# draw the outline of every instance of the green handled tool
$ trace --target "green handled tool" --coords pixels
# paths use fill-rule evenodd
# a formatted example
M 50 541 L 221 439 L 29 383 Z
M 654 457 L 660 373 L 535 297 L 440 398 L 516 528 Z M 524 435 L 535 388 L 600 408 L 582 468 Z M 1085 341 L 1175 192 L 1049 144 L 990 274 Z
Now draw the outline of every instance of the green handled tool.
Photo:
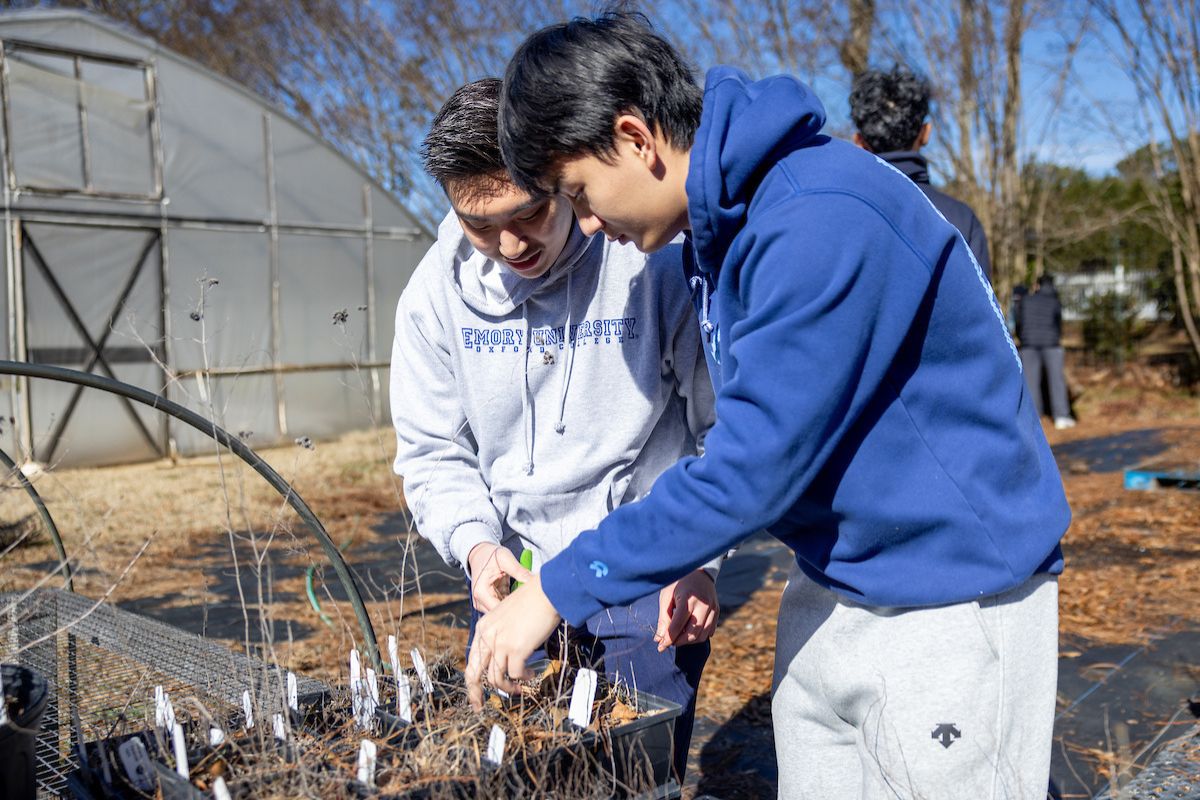
M 522 552 L 519 558 L 520 565 L 527 570 L 532 570 L 533 562 L 533 553 L 530 549 L 526 548 Z M 519 588 L 523 583 L 514 579 L 512 586 L 512 590 Z

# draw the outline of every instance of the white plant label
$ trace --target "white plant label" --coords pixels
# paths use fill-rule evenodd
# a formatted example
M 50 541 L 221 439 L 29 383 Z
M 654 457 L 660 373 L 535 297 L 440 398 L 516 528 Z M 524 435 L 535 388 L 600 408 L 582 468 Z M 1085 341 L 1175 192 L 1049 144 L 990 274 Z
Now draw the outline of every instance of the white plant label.
M 214 800 L 232 800 L 232 798 L 228 788 L 223 778 L 219 776 L 215 779 L 213 786 L 213 792 Z
M 299 711 L 298 704 L 298 684 L 296 675 L 291 672 L 287 672 L 287 699 L 288 707 L 294 711 Z
M 273 716 L 273 733 L 275 738 L 281 741 L 286 741 L 287 736 L 283 713 L 275 713 Z
M 183 729 L 177 722 L 172 729 L 173 744 L 177 773 L 186 780 L 190 780 L 190 769 Z
M 364 727 L 364 701 L 362 688 L 362 674 L 360 657 L 356 649 L 352 649 L 349 654 L 350 676 L 350 685 L 352 704 L 352 713 L 356 722 L 360 727 Z
M 364 727 L 369 724 L 374 718 L 379 704 L 380 694 L 377 673 L 371 668 L 366 668 L 366 691 L 364 700 L 363 717 Z
M 225 733 L 219 728 L 211 727 L 209 734 L 210 747 L 218 747 L 224 743 L 225 739 Z
M 410 654 L 424 691 L 428 695 L 433 694 L 433 685 L 424 660 L 417 648 L 413 648 Z
M 164 729 L 168 731 L 172 730 L 176 722 L 173 706 L 170 700 L 169 693 L 165 691 L 161 685 L 155 686 L 155 721 L 156 727 Z
M 581 728 L 586 728 L 591 724 L 592 707 L 597 689 L 598 679 L 597 673 L 592 669 L 580 668 L 577 673 L 569 709 L 569 719 L 575 725 Z
M 411 724 L 412 720 L 412 710 L 411 689 L 407 675 L 401 673 L 397 681 L 397 713 L 401 720 L 407 724 Z
M 118 753 L 125 771 L 130 781 L 140 790 L 144 792 L 153 792 L 155 787 L 153 768 L 142 740 L 135 736 L 121 744 L 118 749 Z
M 154 689 L 155 711 L 155 728 L 164 728 L 166 715 L 165 710 L 165 694 L 161 685 L 156 685 Z
M 493 725 L 490 733 L 485 760 L 494 766 L 498 766 L 502 763 L 506 742 L 506 734 L 499 726 Z
M 3 687 L 3 679 L 1 674 L 0 676 L 0 725 L 6 724 L 8 720 L 7 707 L 7 701 L 4 694 Z
M 377 745 L 369 739 L 364 739 L 361 744 L 357 764 L 357 781 L 369 787 L 374 787 L 377 762 Z
M 254 720 L 250 694 L 249 690 L 244 690 L 242 696 L 242 700 L 245 722 L 244 727 L 248 730 L 254 727 Z
M 398 643 L 395 635 L 389 635 L 387 647 L 388 651 L 390 665 L 393 673 L 393 677 L 399 682 L 402 675 L 398 654 Z
M 395 635 L 388 635 L 388 655 L 396 684 L 397 696 L 397 712 L 400 719 L 406 723 L 412 723 L 411 692 L 407 676 L 401 667 L 398 654 L 398 643 Z

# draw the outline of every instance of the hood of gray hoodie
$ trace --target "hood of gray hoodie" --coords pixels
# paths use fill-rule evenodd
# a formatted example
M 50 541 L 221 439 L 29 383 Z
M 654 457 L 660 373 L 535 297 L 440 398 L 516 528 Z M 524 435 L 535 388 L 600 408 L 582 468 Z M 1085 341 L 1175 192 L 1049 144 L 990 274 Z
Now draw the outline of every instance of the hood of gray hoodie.
M 420 533 L 437 547 L 449 564 L 461 563 L 472 545 L 490 539 L 534 551 L 536 565 L 556 554 L 580 532 L 592 528 L 615 507 L 643 496 L 660 473 L 683 456 L 694 454 L 713 418 L 713 396 L 700 345 L 700 334 L 681 266 L 681 243 L 648 256 L 631 247 L 583 235 L 575 226 L 556 264 L 542 278 L 524 279 L 473 249 L 452 213 L 439 226 L 438 239 L 416 270 L 398 305 L 390 389 L 398 446 L 395 468 L 405 478 L 405 494 Z

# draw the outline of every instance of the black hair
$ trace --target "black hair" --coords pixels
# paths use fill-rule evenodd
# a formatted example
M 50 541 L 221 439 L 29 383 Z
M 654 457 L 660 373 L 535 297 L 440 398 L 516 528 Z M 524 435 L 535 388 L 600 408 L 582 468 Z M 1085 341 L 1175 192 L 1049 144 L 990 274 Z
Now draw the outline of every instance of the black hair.
M 655 33 L 643 14 L 610 11 L 594 19 L 578 18 L 534 32 L 518 49 L 507 67 L 500 103 L 500 149 L 516 184 L 527 191 L 549 191 L 557 177 L 552 173 L 564 159 L 591 154 L 607 161 L 614 151 L 614 121 L 623 113 L 639 114 L 651 129 L 679 150 L 690 148 L 700 121 L 702 93 L 688 64 L 664 38 Z
M 420 148 L 425 170 L 446 190 L 451 184 L 463 184 L 484 191 L 506 181 L 507 177 L 498 142 L 498 113 L 501 82 L 498 78 L 485 78 L 465 84 L 455 91 L 438 112 Z
M 929 112 L 932 89 L 928 80 L 897 64 L 889 71 L 874 69 L 858 74 L 854 79 L 850 96 L 850 116 L 861 135 L 872 152 L 881 153 L 910 150 L 920 134 Z
M 1037 281 L 1039 289 L 1042 289 L 1047 287 L 1054 288 L 1054 276 L 1050 273 L 1044 273 L 1038 277 Z

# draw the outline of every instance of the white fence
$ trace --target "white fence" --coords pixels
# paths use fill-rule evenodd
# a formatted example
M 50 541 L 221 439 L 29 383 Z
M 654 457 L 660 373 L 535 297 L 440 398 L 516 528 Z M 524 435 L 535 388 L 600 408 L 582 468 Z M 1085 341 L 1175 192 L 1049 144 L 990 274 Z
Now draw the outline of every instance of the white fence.
M 1152 288 L 1153 273 L 1148 271 L 1126 271 L 1123 266 L 1119 265 L 1112 270 L 1070 274 L 1056 274 L 1055 283 L 1063 309 L 1063 319 L 1069 321 L 1080 321 L 1085 318 L 1089 300 L 1095 296 L 1113 293 L 1131 298 L 1135 309 L 1136 317 L 1141 320 L 1152 321 L 1158 319 L 1163 312 Z

